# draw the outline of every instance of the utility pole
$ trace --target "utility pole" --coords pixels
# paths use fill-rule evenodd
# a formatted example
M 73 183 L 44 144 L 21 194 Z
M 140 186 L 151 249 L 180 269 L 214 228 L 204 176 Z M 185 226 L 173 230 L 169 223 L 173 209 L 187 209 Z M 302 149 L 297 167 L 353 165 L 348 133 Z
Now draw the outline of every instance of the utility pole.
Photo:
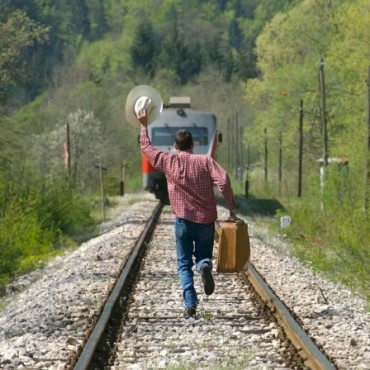
M 240 144 L 239 135 L 239 129 L 238 114 L 236 111 L 235 116 L 235 144 L 236 142 L 235 148 L 235 152 L 236 158 L 235 163 L 236 179 L 239 179 L 239 169 L 240 165 L 239 150 L 239 142 Z
M 124 196 L 124 189 L 125 175 L 126 161 L 123 161 L 122 166 L 122 178 L 120 182 L 120 195 L 123 196 Z
M 232 142 L 231 137 L 232 133 L 231 126 L 230 118 L 228 118 L 227 123 L 227 128 L 228 136 L 227 134 L 228 144 L 227 148 L 228 150 L 228 171 L 231 172 L 232 161 L 231 154 L 231 150 Z
M 104 192 L 103 179 L 102 170 L 102 166 L 100 162 L 99 166 L 100 178 L 101 192 L 102 210 L 102 218 L 104 222 L 105 220 L 105 209 Z
M 320 108 L 321 118 L 322 140 L 322 148 L 323 152 L 322 157 L 322 163 L 320 163 L 320 180 L 322 195 L 322 200 L 321 207 L 324 208 L 324 190 L 326 178 L 326 168 L 328 164 L 328 140 L 327 127 L 326 104 L 325 82 L 324 69 L 324 63 L 322 58 L 320 64 L 319 74 L 320 94 Z
M 99 169 L 100 180 L 101 196 L 101 206 L 102 216 L 102 220 L 105 221 L 105 206 L 104 193 L 103 174 L 103 170 L 105 171 L 109 170 L 108 169 L 104 167 L 103 168 L 101 163 L 100 161 L 99 165 L 94 165 L 96 166 L 94 167 Z
M 240 125 L 239 130 L 240 130 L 239 134 L 240 146 L 240 168 L 241 174 L 240 181 L 241 187 L 243 186 L 243 182 L 244 168 L 245 168 L 244 163 L 244 159 L 243 142 L 243 129 L 242 125 Z
M 71 156 L 70 137 L 70 129 L 68 121 L 66 124 L 66 141 L 64 149 L 64 155 L 65 167 L 67 168 L 68 174 L 68 178 L 70 181 L 71 169 Z
M 264 174 L 265 182 L 267 182 L 268 178 L 268 168 L 267 164 L 268 162 L 268 156 L 267 139 L 267 130 L 268 129 L 264 128 Z
M 324 166 L 327 166 L 328 162 L 328 140 L 327 127 L 326 104 L 325 79 L 324 70 L 324 64 L 323 59 L 321 59 L 320 64 L 319 83 L 320 81 L 320 94 L 321 116 L 322 139 L 323 159 Z
M 281 192 L 282 174 L 282 134 L 280 131 L 279 138 L 279 162 L 278 173 L 279 191 L 279 196 L 281 196 Z
M 364 208 L 367 214 L 369 210 L 369 201 L 370 193 L 369 195 L 370 179 L 370 68 L 369 66 L 368 79 L 367 83 L 368 85 L 368 102 L 367 123 L 367 137 L 366 142 L 367 140 L 366 156 L 365 181 L 364 207 Z
M 249 179 L 250 161 L 250 147 L 248 143 L 247 148 L 247 166 L 246 173 L 245 190 L 245 195 L 247 199 L 249 196 Z
M 303 156 L 303 119 L 304 115 L 303 106 L 303 101 L 301 98 L 300 103 L 299 124 L 299 148 L 298 169 L 298 197 L 301 197 L 302 193 L 302 176 Z

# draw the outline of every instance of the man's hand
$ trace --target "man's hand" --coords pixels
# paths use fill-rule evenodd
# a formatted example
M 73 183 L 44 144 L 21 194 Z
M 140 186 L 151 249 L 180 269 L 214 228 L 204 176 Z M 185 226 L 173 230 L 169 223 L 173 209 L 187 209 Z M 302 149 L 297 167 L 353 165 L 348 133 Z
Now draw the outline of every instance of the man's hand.
M 237 217 L 236 215 L 237 211 L 235 207 L 234 209 L 230 210 L 229 213 L 229 219 L 236 219 Z
M 143 109 L 145 108 L 138 110 L 137 117 L 138 119 L 143 126 L 147 127 L 148 121 L 147 109 Z

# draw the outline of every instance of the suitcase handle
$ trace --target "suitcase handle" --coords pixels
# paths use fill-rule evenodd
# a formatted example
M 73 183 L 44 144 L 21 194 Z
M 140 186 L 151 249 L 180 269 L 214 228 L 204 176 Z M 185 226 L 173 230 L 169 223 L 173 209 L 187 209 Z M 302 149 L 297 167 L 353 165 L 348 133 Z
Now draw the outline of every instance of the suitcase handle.
M 243 220 L 240 218 L 235 216 L 235 217 L 230 216 L 223 222 L 233 222 L 240 225 L 245 223 L 244 220 Z

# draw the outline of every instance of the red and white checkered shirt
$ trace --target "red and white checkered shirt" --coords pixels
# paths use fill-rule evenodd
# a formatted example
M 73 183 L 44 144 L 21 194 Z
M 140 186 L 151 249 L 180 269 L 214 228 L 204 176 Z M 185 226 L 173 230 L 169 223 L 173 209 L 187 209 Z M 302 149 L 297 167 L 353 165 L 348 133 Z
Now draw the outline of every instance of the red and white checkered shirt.
M 216 201 L 213 186 L 217 185 L 227 204 L 230 210 L 235 208 L 233 197 L 233 192 L 226 172 L 212 157 L 205 155 L 199 155 L 184 151 L 173 153 L 162 152 L 151 144 L 148 134 L 147 128 L 142 125 L 141 132 L 140 143 L 142 152 L 149 160 L 155 169 L 163 172 L 166 176 L 170 203 L 173 211 L 176 216 L 196 223 L 210 223 L 215 221 L 217 217 Z

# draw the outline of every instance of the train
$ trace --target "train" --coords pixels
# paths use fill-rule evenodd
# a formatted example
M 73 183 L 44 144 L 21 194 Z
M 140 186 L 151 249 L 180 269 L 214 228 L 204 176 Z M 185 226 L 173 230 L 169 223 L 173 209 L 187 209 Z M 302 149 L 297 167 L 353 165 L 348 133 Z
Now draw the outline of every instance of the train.
M 199 111 L 191 108 L 191 97 L 170 97 L 169 104 L 163 104 L 163 110 L 159 117 L 148 126 L 148 134 L 152 144 L 163 152 L 176 152 L 174 145 L 176 132 L 180 129 L 186 129 L 190 131 L 192 135 L 194 144 L 193 154 L 204 154 L 215 158 L 218 144 L 222 142 L 222 133 L 218 132 L 217 127 L 217 119 L 214 113 L 205 111 Z M 168 204 L 168 197 L 166 177 L 163 172 L 155 170 L 146 157 L 142 154 L 142 163 L 143 185 L 145 190 L 155 194 L 156 199 L 159 199 L 162 203 Z

